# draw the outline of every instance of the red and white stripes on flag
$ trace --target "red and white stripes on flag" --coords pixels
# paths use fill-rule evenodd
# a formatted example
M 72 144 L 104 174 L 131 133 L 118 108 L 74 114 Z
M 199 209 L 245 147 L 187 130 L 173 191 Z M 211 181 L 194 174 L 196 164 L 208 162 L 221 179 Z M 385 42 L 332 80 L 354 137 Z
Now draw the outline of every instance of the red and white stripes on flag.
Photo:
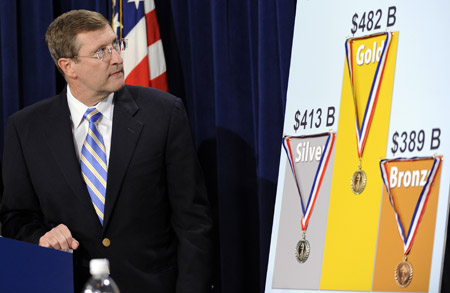
M 121 54 L 124 60 L 125 84 L 152 87 L 168 91 L 168 87 L 166 71 L 166 67 L 162 43 L 159 30 L 155 8 L 154 0 L 112 0 L 113 10 L 113 17 L 112 26 L 118 37 L 128 39 L 128 49 Z

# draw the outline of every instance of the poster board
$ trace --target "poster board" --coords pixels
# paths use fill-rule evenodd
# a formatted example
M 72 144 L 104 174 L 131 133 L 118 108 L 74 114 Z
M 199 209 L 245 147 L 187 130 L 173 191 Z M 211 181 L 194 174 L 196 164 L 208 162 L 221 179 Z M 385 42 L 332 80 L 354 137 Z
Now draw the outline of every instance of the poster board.
M 396 291 L 401 292 L 439 292 L 448 220 L 450 175 L 448 169 L 450 142 L 448 121 L 450 62 L 441 51 L 450 46 L 450 39 L 444 31 L 450 24 L 446 11 L 450 11 L 450 4 L 443 1 L 332 1 L 298 1 L 285 115 L 284 134 L 290 136 L 309 136 L 326 132 L 336 133 L 336 141 L 307 225 L 306 237 L 310 245 L 309 256 L 303 264 L 296 257 L 297 245 L 302 237 L 302 223 L 314 179 L 304 180 L 300 189 L 297 178 L 315 177 L 314 164 L 302 165 L 301 154 L 313 152 L 312 145 L 305 149 L 306 142 L 292 146 L 290 159 L 286 147 L 282 148 L 271 245 L 265 292 L 369 291 L 376 292 Z M 404 288 L 400 287 L 395 279 L 396 266 L 402 262 L 405 246 L 400 236 L 393 206 L 383 180 L 380 164 L 382 159 L 417 158 L 406 168 L 397 165 L 389 169 L 389 176 L 411 186 L 403 191 L 399 188 L 392 192 L 406 235 L 413 220 L 412 211 L 417 206 L 424 185 L 412 187 L 411 178 L 414 170 L 430 170 L 432 158 L 437 155 L 443 158 L 426 198 L 426 204 L 415 231 L 413 241 L 407 256 L 414 270 L 410 284 Z M 352 177 L 360 165 L 366 176 L 366 187 L 357 195 L 352 188 Z M 372 117 L 368 107 L 376 70 L 383 71 Z M 383 46 L 387 41 L 387 32 L 391 38 L 385 64 L 381 65 Z M 363 134 L 358 147 L 357 129 L 361 134 L 364 127 L 368 128 L 365 143 Z M 347 55 L 349 39 L 354 43 L 353 55 Z M 296 177 L 293 166 L 305 171 Z M 402 172 L 401 178 L 396 175 L 390 169 Z M 413 202 L 408 210 L 403 202 Z M 411 194 L 410 199 L 404 200 L 405 194 Z M 365 127 L 363 121 L 371 121 Z

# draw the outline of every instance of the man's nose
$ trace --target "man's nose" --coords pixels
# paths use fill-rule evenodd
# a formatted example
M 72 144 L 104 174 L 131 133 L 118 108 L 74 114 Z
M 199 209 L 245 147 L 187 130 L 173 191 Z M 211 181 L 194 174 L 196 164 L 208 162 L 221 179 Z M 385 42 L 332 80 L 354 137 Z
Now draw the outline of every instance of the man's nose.
M 123 58 L 121 57 L 121 53 L 118 51 L 113 47 L 111 51 L 111 62 L 114 64 L 122 64 L 123 62 Z

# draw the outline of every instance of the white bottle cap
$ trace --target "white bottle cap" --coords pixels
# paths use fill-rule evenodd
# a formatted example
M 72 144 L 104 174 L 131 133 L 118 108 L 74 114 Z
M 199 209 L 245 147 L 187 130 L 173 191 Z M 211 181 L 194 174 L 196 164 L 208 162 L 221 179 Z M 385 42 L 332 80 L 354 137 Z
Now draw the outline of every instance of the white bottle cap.
M 109 263 L 108 259 L 94 259 L 90 260 L 90 271 L 91 275 L 96 275 L 109 274 Z

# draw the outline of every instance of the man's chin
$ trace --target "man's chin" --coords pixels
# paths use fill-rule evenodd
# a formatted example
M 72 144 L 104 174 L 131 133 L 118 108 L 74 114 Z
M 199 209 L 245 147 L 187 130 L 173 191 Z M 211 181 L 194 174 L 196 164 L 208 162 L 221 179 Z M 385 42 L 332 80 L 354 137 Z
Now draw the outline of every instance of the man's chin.
M 114 83 L 110 83 L 109 87 L 108 85 L 109 92 L 116 92 L 122 88 L 123 88 L 125 84 L 124 81 L 124 80 L 120 81 L 115 81 Z

